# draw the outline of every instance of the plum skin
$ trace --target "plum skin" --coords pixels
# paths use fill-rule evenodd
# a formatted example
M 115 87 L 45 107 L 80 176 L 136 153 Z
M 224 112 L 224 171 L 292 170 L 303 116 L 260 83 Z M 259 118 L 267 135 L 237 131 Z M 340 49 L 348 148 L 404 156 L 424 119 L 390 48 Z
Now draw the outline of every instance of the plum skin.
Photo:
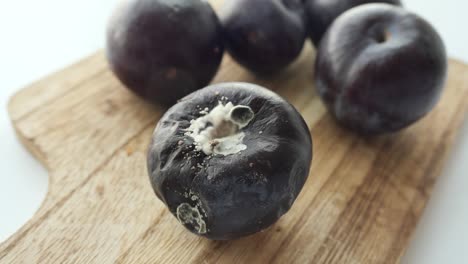
M 206 2 L 198 0 L 191 1 L 179 0 L 125 0 L 118 7 L 109 21 L 107 32 L 106 54 L 111 69 L 122 83 L 132 91 L 143 98 L 155 103 L 169 106 L 187 94 L 203 87 L 210 82 L 218 70 L 224 51 L 221 26 L 219 20 L 210 5 Z
M 271 91 L 256 85 L 243 83 L 225 83 L 210 86 L 191 94 L 169 109 L 159 122 L 153 135 L 148 154 L 148 170 L 153 188 L 158 198 L 165 203 L 173 215 L 177 217 L 181 206 L 187 209 L 189 205 L 195 208 L 200 203 L 200 210 L 207 214 L 202 217 L 204 228 L 201 233 L 198 225 L 191 223 L 184 223 L 185 227 L 195 234 L 216 240 L 235 239 L 258 232 L 270 226 L 289 210 L 302 188 L 308 176 L 312 157 L 312 140 L 306 124 L 295 108 Z M 194 150 L 192 139 L 183 134 L 190 125 L 190 121 L 200 116 L 199 109 L 212 108 L 223 98 L 237 105 L 244 105 L 250 107 L 254 113 L 254 118 L 243 130 L 246 134 L 243 140 L 247 148 L 239 153 L 225 156 L 221 155 L 209 155 Z
M 313 43 L 317 46 L 320 42 L 323 36 L 329 27 L 336 18 L 343 13 L 348 10 L 354 7 L 365 4 L 372 3 L 386 3 L 401 6 L 402 4 L 400 0 L 305 0 L 305 5 L 307 17 L 307 24 L 309 32 L 309 35 Z
M 271 75 L 285 68 L 298 57 L 303 47 L 307 34 L 307 30 L 305 24 L 305 14 L 302 0 L 231 0 L 231 2 L 227 3 L 220 15 L 220 19 L 223 27 L 226 46 L 227 50 L 236 61 L 243 66 L 254 73 L 261 75 Z
M 412 124 L 427 114 L 437 103 L 443 90 L 447 72 L 447 58 L 444 43 L 434 28 L 422 18 L 401 8 L 386 4 L 367 4 L 352 9 L 346 12 L 335 21 L 327 32 L 318 49 L 315 71 L 315 82 L 318 93 L 339 123 L 359 133 L 366 135 L 374 135 L 395 132 Z

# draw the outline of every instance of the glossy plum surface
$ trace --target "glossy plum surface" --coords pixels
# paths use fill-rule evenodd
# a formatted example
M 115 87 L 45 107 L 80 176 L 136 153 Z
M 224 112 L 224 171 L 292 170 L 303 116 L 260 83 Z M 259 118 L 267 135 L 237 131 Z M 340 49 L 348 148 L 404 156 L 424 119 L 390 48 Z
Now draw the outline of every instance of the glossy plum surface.
M 315 72 L 315 81 L 317 90 L 330 111 L 341 124 L 363 134 L 379 134 L 397 131 L 412 124 L 428 113 L 438 101 L 445 83 L 447 68 L 447 58 L 443 41 L 433 27 L 426 21 L 417 15 L 398 7 L 386 4 L 367 4 L 352 9 L 346 12 L 335 21 L 327 32 L 318 49 Z
M 116 10 L 109 23 L 107 34 L 107 57 L 111 68 L 115 74 L 126 87 L 147 100 L 167 106 L 174 104 L 180 98 L 207 85 L 217 72 L 224 50 L 220 23 L 212 8 L 207 2 L 199 0 L 125 0 Z
M 165 203 L 173 215 L 188 229 L 195 234 L 218 240 L 233 239 L 252 234 L 267 228 L 274 223 L 289 210 L 302 188 L 308 176 L 312 157 L 312 144 L 310 132 L 301 116 L 294 107 L 273 92 L 256 85 L 244 83 L 223 83 L 210 86 L 191 94 L 169 109 L 159 122 L 154 132 L 148 155 L 148 169 L 153 189 L 161 201 Z M 219 105 L 226 105 L 230 103 L 239 106 L 233 113 L 234 120 L 239 123 L 250 120 L 246 126 L 231 132 L 244 134 L 242 141 L 244 149 L 228 155 L 214 154 L 207 155 L 204 151 L 197 150 L 194 139 L 187 134 L 190 129 L 197 120 Z M 218 125 L 207 122 L 205 129 Z M 230 134 L 218 135 L 219 138 Z M 225 128 L 228 123 L 222 123 Z
M 315 45 L 317 46 L 328 28 L 337 17 L 346 11 L 354 7 L 365 4 L 372 3 L 386 3 L 396 5 L 401 5 L 401 0 L 304 0 L 305 2 L 307 17 L 307 24 L 309 32 L 309 35 Z
M 226 46 L 229 52 L 236 61 L 254 73 L 265 75 L 272 74 L 283 69 L 296 59 L 300 53 L 304 44 L 307 34 L 305 23 L 305 14 L 303 0 L 231 0 L 226 2 L 225 6 L 220 16 L 224 31 L 224 35 L 226 40 Z

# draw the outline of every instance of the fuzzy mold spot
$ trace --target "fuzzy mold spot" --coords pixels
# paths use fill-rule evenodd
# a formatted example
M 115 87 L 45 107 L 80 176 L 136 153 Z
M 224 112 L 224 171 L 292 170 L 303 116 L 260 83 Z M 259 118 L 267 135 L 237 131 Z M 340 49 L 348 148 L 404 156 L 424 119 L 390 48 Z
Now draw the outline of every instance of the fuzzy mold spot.
M 247 149 L 247 146 L 242 142 L 246 134 L 240 130 L 245 127 L 251 122 L 255 115 L 249 106 L 239 105 L 235 106 L 230 102 L 224 104 L 221 102 L 210 111 L 206 109 L 202 112 L 203 116 L 190 121 L 191 124 L 185 135 L 192 137 L 194 140 L 195 150 L 204 152 L 207 155 L 219 154 L 225 156 L 235 154 Z
M 181 203 L 177 208 L 176 214 L 179 221 L 180 222 L 184 225 L 188 226 L 192 228 L 199 234 L 204 234 L 207 232 L 206 225 L 205 221 L 203 220 L 202 215 L 197 207 L 192 207 L 190 204 L 186 203 Z

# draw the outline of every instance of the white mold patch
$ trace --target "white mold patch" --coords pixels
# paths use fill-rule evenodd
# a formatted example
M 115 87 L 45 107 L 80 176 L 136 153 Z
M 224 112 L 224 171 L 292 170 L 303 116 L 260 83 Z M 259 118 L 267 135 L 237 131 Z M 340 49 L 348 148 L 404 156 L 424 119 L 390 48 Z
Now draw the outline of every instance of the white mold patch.
M 240 152 L 248 148 L 242 141 L 246 134 L 240 130 L 247 126 L 254 117 L 254 114 L 250 107 L 241 105 L 234 106 L 231 102 L 224 104 L 219 101 L 219 104 L 210 111 L 208 112 L 209 109 L 204 109 L 200 113 L 204 115 L 190 122 L 191 124 L 185 135 L 192 137 L 194 141 L 195 149 L 198 151 L 202 151 L 207 155 L 218 154 L 226 156 Z
M 189 225 L 193 227 L 198 234 L 205 234 L 207 231 L 205 221 L 203 220 L 202 215 L 197 207 L 192 207 L 190 204 L 186 203 L 181 203 L 177 208 L 177 212 L 176 212 L 178 220 L 184 225 Z

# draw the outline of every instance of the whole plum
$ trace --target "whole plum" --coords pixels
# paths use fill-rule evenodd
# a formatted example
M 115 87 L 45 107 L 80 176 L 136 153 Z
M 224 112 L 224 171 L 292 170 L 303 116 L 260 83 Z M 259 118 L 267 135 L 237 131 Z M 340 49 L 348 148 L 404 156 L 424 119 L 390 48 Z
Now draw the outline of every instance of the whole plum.
M 330 111 L 341 124 L 363 134 L 369 135 L 395 132 L 412 124 L 427 114 L 437 103 L 443 90 L 447 71 L 447 59 L 444 43 L 434 28 L 426 21 L 417 15 L 399 7 L 387 4 L 366 4 L 351 9 L 336 19 L 327 32 L 318 48 L 315 71 L 315 81 L 317 90 Z
M 115 74 L 126 87 L 147 100 L 169 106 L 182 97 L 208 84 L 217 72 L 224 50 L 221 27 L 218 18 L 209 4 L 201 0 L 126 0 L 117 8 L 110 21 L 107 32 L 107 57 L 111 68 Z
M 328 28 L 337 17 L 346 11 L 354 7 L 365 4 L 372 3 L 386 3 L 396 5 L 401 5 L 401 0 L 304 0 L 307 2 L 305 3 L 308 22 L 307 23 L 308 28 L 310 37 L 315 45 L 317 46 Z
M 227 50 L 236 61 L 251 71 L 258 74 L 265 75 L 273 74 L 286 67 L 297 58 L 303 47 L 307 34 L 305 22 L 305 12 L 302 0 L 229 0 L 226 4 L 220 16 L 223 27 Z

